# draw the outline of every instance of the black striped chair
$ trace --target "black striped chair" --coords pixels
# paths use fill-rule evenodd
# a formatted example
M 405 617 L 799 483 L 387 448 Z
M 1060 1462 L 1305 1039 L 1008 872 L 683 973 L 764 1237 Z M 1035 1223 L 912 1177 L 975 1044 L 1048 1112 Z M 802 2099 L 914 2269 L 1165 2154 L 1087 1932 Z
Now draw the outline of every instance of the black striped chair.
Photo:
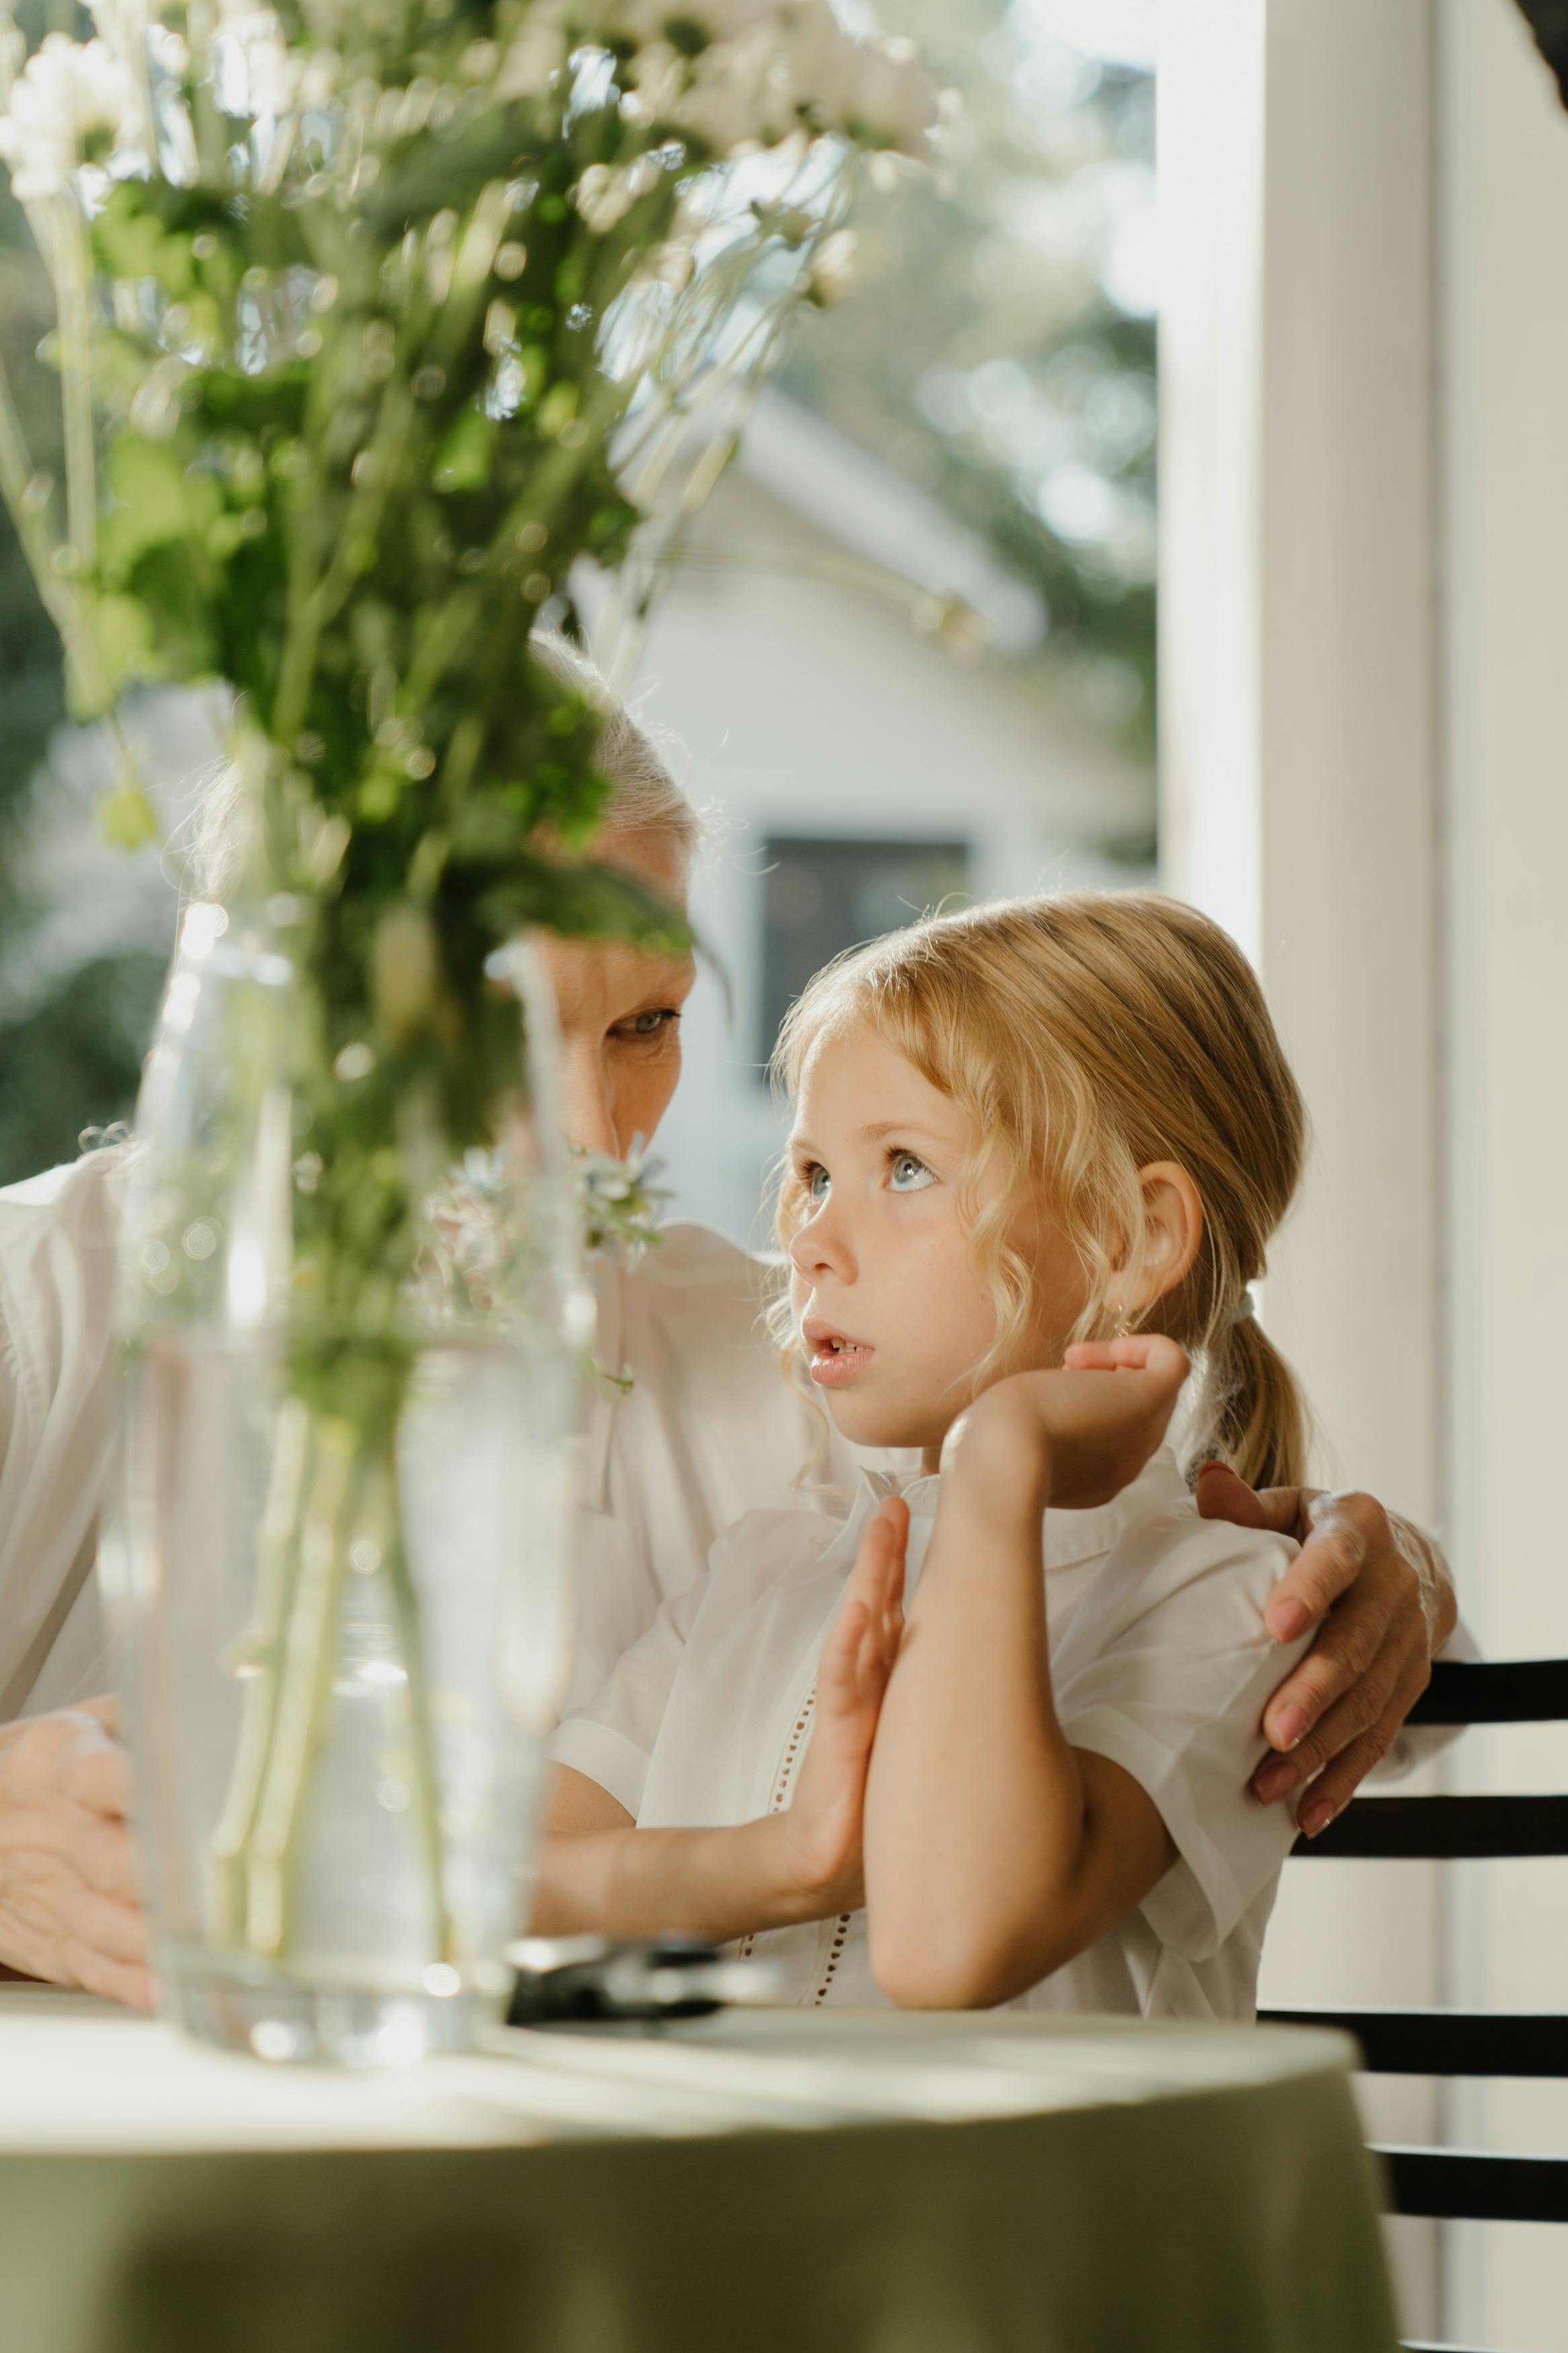
M 1568 1795 L 1445 1796 L 1357 1798 L 1316 1841 L 1299 1840 L 1293 1852 L 1300 1858 L 1447 1859 L 1568 1856 Z M 1368 2073 L 1443 2076 L 1568 2077 L 1568 2013 L 1474 2013 L 1448 2010 L 1289 2008 L 1259 2012 L 1269 2022 L 1331 2026 L 1356 2038 Z M 1392 2212 L 1443 2219 L 1568 2222 L 1568 2155 L 1518 2156 L 1458 2149 L 1383 2145 Z M 1411 1722 L 1455 1725 L 1568 1721 L 1568 1660 L 1496 1663 L 1439 1663 Z M 1407 2353 L 1458 2353 L 1458 2348 L 1411 2348 Z

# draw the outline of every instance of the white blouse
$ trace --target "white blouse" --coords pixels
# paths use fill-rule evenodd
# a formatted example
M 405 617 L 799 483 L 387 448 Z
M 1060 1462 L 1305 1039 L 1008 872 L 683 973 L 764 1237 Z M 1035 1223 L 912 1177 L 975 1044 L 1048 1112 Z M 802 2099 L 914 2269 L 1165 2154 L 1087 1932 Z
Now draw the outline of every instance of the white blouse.
M 605 1382 L 589 1402 L 576 1586 L 577 1633 L 566 1704 L 593 1694 L 670 1595 L 683 1592 L 700 1574 L 719 1531 L 752 1508 L 789 1499 L 794 1471 L 809 1456 L 816 1417 L 784 1381 L 758 1319 L 777 1270 L 707 1228 L 675 1223 L 630 1272 L 608 1261 L 599 1268 L 598 1363 L 632 1384 L 623 1396 Z M 76 1702 L 116 1685 L 94 1574 L 97 1519 L 108 1462 L 114 1254 L 125 1154 L 110 1148 L 0 1192 L 0 1723 Z M 824 1474 L 847 1490 L 855 1475 L 844 1449 L 831 1438 Z
M 1045 1522 L 1048 1637 L 1057 1713 L 1070 1742 L 1121 1764 L 1158 1807 L 1180 1858 L 1139 1908 L 1117 1929 L 1009 2006 L 1201 2018 L 1249 2019 L 1265 1926 L 1296 1826 L 1288 1807 L 1258 1805 L 1246 1785 L 1265 1747 L 1258 1725 L 1267 1698 L 1309 1642 L 1280 1646 L 1264 1630 L 1262 1609 L 1297 1547 L 1289 1539 L 1201 1520 L 1172 1453 L 1163 1450 L 1113 1504 L 1093 1512 L 1047 1512 Z M 785 1807 L 809 1741 L 817 1658 L 841 1601 L 862 1529 L 882 1494 L 898 1483 L 910 1505 L 910 1578 L 918 1578 L 934 1519 L 938 1480 L 864 1473 L 850 1515 L 833 1527 L 800 1510 L 752 1513 L 718 1541 L 703 1578 L 663 1609 L 594 1700 L 558 1727 L 551 1753 L 607 1789 L 643 1827 L 734 1825 Z M 883 2000 L 869 1969 L 864 1913 L 749 1936 L 735 1951 L 775 1965 L 788 2002 L 877 2004 Z
M 0 1722 L 60 1706 L 114 1687 L 95 1577 L 97 1519 L 107 1466 L 113 1267 L 124 1154 L 109 1148 L 0 1192 Z

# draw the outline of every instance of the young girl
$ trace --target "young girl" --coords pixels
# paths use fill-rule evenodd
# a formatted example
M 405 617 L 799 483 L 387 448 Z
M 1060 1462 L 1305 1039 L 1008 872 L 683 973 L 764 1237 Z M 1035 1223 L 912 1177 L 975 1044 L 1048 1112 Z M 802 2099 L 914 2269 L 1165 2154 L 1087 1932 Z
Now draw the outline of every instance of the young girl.
M 1227 937 L 1194 911 L 1149 893 L 1028 900 L 925 922 L 830 965 L 793 1008 L 776 1059 L 796 1113 L 777 1216 L 792 1269 L 786 1349 L 852 1443 L 921 1451 L 913 1481 L 868 1472 L 840 1526 L 806 1509 L 749 1514 L 715 1544 L 706 1576 L 662 1615 L 554 1742 L 559 1769 L 535 1925 L 542 1931 L 689 1929 L 778 1965 L 785 2000 L 964 2006 L 1000 2003 L 1232 2018 L 1251 2014 L 1262 1935 L 1293 1823 L 1245 1794 L 1281 1659 L 1261 1612 L 1292 1550 L 1284 1539 L 1200 1520 L 1163 1435 L 1189 1372 L 1188 1440 L 1257 1482 L 1300 1481 L 1301 1410 L 1288 1371 L 1252 1317 L 1249 1288 L 1300 1176 L 1304 1113 L 1251 970 Z

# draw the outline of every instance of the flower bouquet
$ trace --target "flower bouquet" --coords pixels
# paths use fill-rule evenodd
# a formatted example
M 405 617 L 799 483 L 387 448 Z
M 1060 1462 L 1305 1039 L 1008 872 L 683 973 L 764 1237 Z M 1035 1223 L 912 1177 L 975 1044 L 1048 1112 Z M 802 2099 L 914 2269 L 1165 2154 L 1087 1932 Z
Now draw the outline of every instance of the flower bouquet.
M 838 284 L 858 170 L 922 148 L 932 103 L 906 51 L 847 37 L 823 0 L 94 0 L 95 37 L 26 43 L 0 5 L 0 150 L 55 285 L 64 482 L 37 470 L 0 383 L 0 484 L 66 649 L 72 707 L 117 731 L 122 764 L 102 822 L 129 845 L 155 829 L 120 704 L 136 681 L 216 681 L 228 698 L 229 768 L 208 797 L 203 858 L 142 1097 L 121 1267 L 128 1427 L 116 1561 L 163 1983 L 187 2025 L 269 2055 L 388 2058 L 463 2040 L 501 1986 L 500 1950 L 515 1926 L 559 1658 L 576 1331 L 569 1187 L 549 1098 L 548 1018 L 519 944 L 531 925 L 670 941 L 679 921 L 627 879 L 581 860 L 608 789 L 595 765 L 601 712 L 562 665 L 530 658 L 529 630 L 596 578 L 624 665 L 683 524 L 720 471 L 790 312 Z

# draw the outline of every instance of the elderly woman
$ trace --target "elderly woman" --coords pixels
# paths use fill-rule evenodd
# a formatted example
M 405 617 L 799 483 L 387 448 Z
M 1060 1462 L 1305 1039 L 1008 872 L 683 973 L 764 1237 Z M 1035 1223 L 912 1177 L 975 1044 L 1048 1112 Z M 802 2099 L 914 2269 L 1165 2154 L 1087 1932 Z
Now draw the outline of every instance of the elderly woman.
M 94 1579 L 97 1514 L 105 1461 L 110 1294 L 121 1155 L 107 1150 L 0 1194 L 0 1970 L 40 1976 L 146 2007 L 150 1994 L 124 1754 L 115 1741 L 111 1680 Z M 570 1699 L 589 1696 L 667 1599 L 693 1581 L 718 1531 L 749 1510 L 776 1500 L 777 1466 L 808 1451 L 807 1409 L 784 1383 L 760 1318 L 773 1271 L 717 1232 L 678 1223 L 635 1271 L 601 1271 L 599 1358 L 634 1377 L 628 1397 L 594 1406 L 581 1532 L 577 1658 Z M 1254 1778 L 1258 1799 L 1273 1804 L 1320 1775 L 1301 1810 L 1303 1828 L 1321 1830 L 1391 1747 L 1454 1621 L 1454 1600 L 1431 1548 L 1368 1496 L 1284 1492 L 1256 1497 L 1217 1467 L 1202 1474 L 1198 1500 L 1206 1514 L 1266 1523 L 1300 1535 L 1304 1547 L 1269 1604 L 1269 1630 L 1283 1642 L 1321 1620 L 1318 1641 L 1269 1702 L 1263 1726 L 1274 1750 Z M 655 1134 L 680 1075 L 680 1010 L 695 976 L 689 958 L 659 958 L 621 944 L 551 941 L 544 950 L 561 1015 L 566 1129 L 579 1145 L 616 1155 Z M 699 824 L 646 735 L 620 710 L 607 712 L 599 761 L 616 791 L 594 854 L 681 902 Z

